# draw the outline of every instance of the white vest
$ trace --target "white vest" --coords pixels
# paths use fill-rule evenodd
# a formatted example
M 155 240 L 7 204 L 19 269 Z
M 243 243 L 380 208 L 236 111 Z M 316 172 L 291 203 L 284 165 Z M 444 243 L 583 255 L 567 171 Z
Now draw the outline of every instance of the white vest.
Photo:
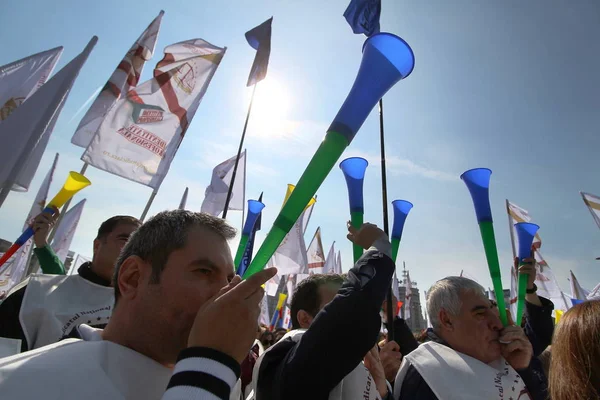
M 31 276 L 28 281 L 20 311 L 20 322 L 30 349 L 35 349 L 58 341 L 76 326 L 81 324 L 96 325 L 107 323 L 112 312 L 114 300 L 114 289 L 93 283 L 77 275 L 45 275 L 37 274 Z
M 332 400 L 380 400 L 381 398 L 377 390 L 376 385 L 371 375 L 362 362 L 352 371 L 330 392 L 329 399 Z M 252 384 L 253 396 L 248 397 L 256 400 L 261 400 L 256 394 L 256 389 L 259 376 L 260 365 L 265 355 L 278 344 L 275 345 L 266 350 L 264 354 L 260 356 L 255 365 L 253 371 Z M 304 329 L 299 329 L 288 332 L 281 340 L 282 341 L 288 338 L 298 344 L 302 335 L 306 330 Z M 307 382 L 308 386 L 311 383 Z
M 494 400 L 498 399 L 529 400 L 530 398 L 522 379 L 503 357 L 491 364 L 486 364 L 474 358 L 454 350 L 447 346 L 434 342 L 428 342 L 421 345 L 415 350 L 404 357 L 401 367 L 397 375 L 394 386 L 394 398 L 399 399 L 404 378 L 410 365 L 416 369 L 439 400 Z

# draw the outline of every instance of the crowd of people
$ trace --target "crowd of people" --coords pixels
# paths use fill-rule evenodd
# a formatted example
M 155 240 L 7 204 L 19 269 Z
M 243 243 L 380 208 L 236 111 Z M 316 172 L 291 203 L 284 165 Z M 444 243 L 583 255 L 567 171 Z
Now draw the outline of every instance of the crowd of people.
M 33 275 L 13 289 L 0 305 L 0 341 L 20 341 L 20 353 L 0 359 L 0 391 L 2 399 L 220 399 L 247 400 L 334 399 L 339 400 L 368 399 L 420 400 L 474 399 L 543 400 L 600 399 L 600 301 L 586 301 L 565 312 L 555 329 L 552 302 L 535 294 L 535 260 L 527 259 L 519 271 L 528 275 L 524 320 L 502 325 L 497 306 L 478 283 L 463 277 L 449 276 L 436 281 L 427 294 L 427 309 L 432 326 L 420 335 L 414 335 L 401 317 L 388 322 L 385 298 L 395 269 L 388 236 L 374 224 L 365 223 L 357 230 L 348 223 L 348 239 L 366 250 L 347 274 L 313 274 L 299 283 L 291 296 L 291 330 L 271 330 L 258 322 L 264 295 L 263 285 L 278 272 L 268 267 L 245 280 L 236 275 L 228 242 L 236 232 L 225 220 L 202 213 L 177 210 L 161 212 L 144 223 L 131 216 L 113 216 L 98 228 L 92 261 L 81 265 L 76 274 L 65 275 L 65 269 L 45 240 L 56 218 L 43 213 L 34 220 L 35 251 L 42 273 Z

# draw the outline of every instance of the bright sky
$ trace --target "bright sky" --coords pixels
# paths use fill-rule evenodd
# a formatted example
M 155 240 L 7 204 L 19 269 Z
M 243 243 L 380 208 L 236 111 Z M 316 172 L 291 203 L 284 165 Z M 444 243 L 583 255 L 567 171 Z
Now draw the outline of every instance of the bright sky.
M 385 123 L 388 170 L 388 199 L 409 199 L 415 206 L 407 220 L 399 254 L 422 291 L 440 278 L 465 272 L 486 287 L 491 285 L 471 198 L 458 175 L 473 167 L 492 168 L 491 197 L 504 286 L 510 287 L 511 249 L 504 200 L 509 199 L 529 211 L 541 228 L 542 252 L 567 293 L 569 269 L 588 290 L 600 281 L 600 234 L 578 192 L 600 193 L 597 162 L 600 137 L 597 132 L 600 122 L 600 41 L 600 4 L 593 0 L 564 1 L 554 0 L 511 1 L 383 0 L 381 28 L 405 38 L 416 54 L 415 72 L 385 95 Z M 161 9 L 166 10 L 153 61 L 147 63 L 141 81 L 147 80 L 166 45 L 199 37 L 228 49 L 149 213 L 177 207 L 185 187 L 189 187 L 188 209 L 199 210 L 213 166 L 235 154 L 251 92 L 245 85 L 255 52 L 246 42 L 243 33 L 274 15 L 271 59 L 267 80 L 260 84 L 245 146 L 248 151 L 247 197 L 256 199 L 262 190 L 266 206 L 260 242 L 280 209 L 287 183 L 296 183 L 352 85 L 361 59 L 362 35 L 353 35 L 342 15 L 348 0 L 260 1 L 125 1 L 25 0 L 5 6 L 0 14 L 0 35 L 3 39 L 0 65 L 60 45 L 65 46 L 59 69 L 83 49 L 93 34 L 100 38 L 74 86 L 28 193 L 11 193 L 0 212 L 0 237 L 11 240 L 17 237 L 35 194 L 57 151 L 61 155 L 51 192 L 58 191 L 69 170 L 80 170 L 82 149 L 70 144 L 70 139 L 83 113 L 76 112 L 105 82 L 134 41 Z M 116 214 L 140 215 L 152 189 L 92 168 L 86 174 L 94 184 L 75 198 L 88 200 L 71 250 L 91 256 L 93 240 L 100 222 Z M 346 240 L 345 222 L 349 217 L 346 185 L 337 166 L 322 185 L 307 233 L 307 244 L 320 224 L 326 253 L 333 240 L 341 251 L 345 271 L 351 267 L 352 245 Z M 365 182 L 365 220 L 382 225 L 378 129 L 378 115 L 373 112 L 343 157 L 361 155 L 370 161 Z M 240 228 L 241 212 L 230 212 L 227 219 Z

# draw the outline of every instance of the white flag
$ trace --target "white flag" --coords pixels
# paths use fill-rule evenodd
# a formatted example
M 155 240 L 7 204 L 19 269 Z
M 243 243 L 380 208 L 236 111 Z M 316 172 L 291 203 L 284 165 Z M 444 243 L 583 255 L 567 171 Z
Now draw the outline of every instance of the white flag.
M 511 202 L 507 200 L 508 210 L 509 215 L 513 232 L 513 236 L 512 237 L 516 238 L 517 234 L 514 226 L 516 223 L 523 222 L 531 222 L 532 219 L 529 214 L 528 211 Z M 536 233 L 533 243 L 534 248 L 541 248 L 541 238 L 539 234 L 540 233 Z
M 2 272 L 0 275 L 0 300 L 2 297 L 2 292 L 6 293 L 15 285 L 21 282 L 25 277 L 31 254 L 34 245 L 32 239 L 21 246 L 21 247 L 9 261 L 11 262 L 10 266 L 6 264 L 1 267 Z M 31 208 L 27 216 L 22 229 L 23 232 L 28 228 L 32 220 L 44 210 L 47 197 L 59 156 L 57 152 L 51 168 L 42 182 Z
M 338 251 L 336 259 L 336 264 L 335 273 L 340 274 L 342 274 L 342 268 L 341 257 L 341 253 L 338 249 Z
M 108 112 L 82 157 L 82 161 L 113 174 L 158 189 L 166 175 L 186 132 L 226 50 L 199 39 L 193 39 L 165 47 L 165 56 L 157 65 L 154 71 L 154 78 L 143 83 L 120 98 Z
M 286 305 L 285 308 L 284 314 L 284 318 L 282 326 L 285 329 L 290 329 L 291 325 L 291 312 L 290 307 Z M 288 296 L 288 300 L 289 298 L 291 296 Z
M 323 273 L 323 267 L 325 263 L 324 249 L 323 249 L 320 230 L 320 227 L 318 227 L 309 246 L 307 251 L 308 265 L 309 274 L 318 274 Z
M 32 249 L 34 245 L 32 240 L 28 240 L 0 269 L 0 300 L 4 297 L 13 286 L 21 282 L 25 277 L 29 263 Z M 51 170 L 47 174 L 39 189 L 33 204 L 23 226 L 22 231 L 26 230 L 34 217 L 41 213 L 45 205 L 46 199 L 58 158 L 58 154 L 56 154 Z
M 535 284 L 538 289 L 536 293 L 540 296 L 548 299 L 553 302 L 556 310 L 566 311 L 572 306 L 565 297 L 551 269 L 543 257 L 540 251 L 541 243 L 541 239 L 538 233 L 534 239 L 533 245 L 536 249 L 534 254 L 536 262 L 536 277 Z M 528 211 L 507 200 L 509 220 L 514 230 L 514 224 L 518 222 L 532 222 L 532 219 Z M 513 293 L 511 293 L 511 308 L 516 313 L 516 299 Z M 516 234 L 512 234 L 511 239 L 516 238 Z M 512 304 L 513 299 L 515 302 L 514 307 Z M 513 242 L 513 247 L 517 245 Z M 517 284 L 515 281 L 515 289 Z
M 409 272 L 407 271 L 405 283 L 405 301 L 403 307 L 404 305 L 404 319 L 406 320 L 410 318 L 411 316 L 411 310 L 410 310 L 412 295 L 412 284 L 410 279 Z
M 0 124 L 19 106 L 24 102 L 38 89 L 44 84 L 52 72 L 62 53 L 63 49 L 61 46 L 53 49 L 38 53 L 5 65 L 0 67 Z
M 335 241 L 334 240 L 329 250 L 328 254 L 323 267 L 323 273 L 327 274 L 331 274 L 335 273 L 336 267 L 335 243 Z
M 590 293 L 591 292 L 587 290 L 583 288 L 582 288 L 572 271 L 570 271 L 570 281 L 571 293 L 571 297 L 575 299 L 585 301 Z
M 600 197 L 584 192 L 580 192 L 583 199 L 594 219 L 594 220 L 600 229 Z
M 0 142 L 4 144 L 0 148 L 0 158 L 2 162 L 0 170 L 0 186 L 5 188 L 13 184 L 19 185 L 23 190 L 27 190 L 36 171 L 55 123 L 69 94 L 72 86 L 80 70 L 97 41 L 95 35 L 83 51 L 50 79 L 40 88 L 24 103 L 11 113 L 11 117 L 0 123 Z
M 72 262 L 72 263 L 68 272 L 69 275 L 76 275 L 80 266 L 85 263 L 93 261 L 91 257 L 84 256 L 78 253 Z
M 186 188 L 183 195 L 179 205 L 178 209 L 183 210 L 185 209 L 187 201 L 188 193 L 188 187 L 186 187 Z
M 596 285 L 588 295 L 587 298 L 587 300 L 600 299 L 600 283 Z
M 85 205 L 86 199 L 85 198 L 67 211 L 63 217 L 59 225 L 57 226 L 55 235 L 51 245 L 52 248 L 61 262 L 64 264 L 68 255 L 69 249 L 76 231 L 83 209 Z
M 278 274 L 284 275 L 295 274 L 301 274 L 308 273 L 308 263 L 306 246 L 303 235 L 302 216 L 300 216 L 289 232 L 285 237 L 276 251 L 270 259 L 271 265 L 278 269 Z
M 110 108 L 125 94 L 135 87 L 139 81 L 145 62 L 152 58 L 157 40 L 161 22 L 164 13 L 162 10 L 131 47 L 119 64 L 79 124 L 71 140 L 74 145 L 84 148 L 88 146 Z
M 224 210 L 227 194 L 231 183 L 236 157 L 235 155 L 219 164 L 213 169 L 211 181 L 205 192 L 205 198 L 201 206 L 201 211 L 218 217 Z M 234 184 L 228 209 L 231 210 L 242 210 L 244 206 L 245 198 L 246 162 L 246 149 L 240 155 L 236 177 Z
M 275 296 L 279 287 L 281 276 L 278 272 L 277 274 L 270 279 L 269 280 L 265 285 L 265 291 L 268 296 Z M 270 259 L 267 266 L 272 267 Z

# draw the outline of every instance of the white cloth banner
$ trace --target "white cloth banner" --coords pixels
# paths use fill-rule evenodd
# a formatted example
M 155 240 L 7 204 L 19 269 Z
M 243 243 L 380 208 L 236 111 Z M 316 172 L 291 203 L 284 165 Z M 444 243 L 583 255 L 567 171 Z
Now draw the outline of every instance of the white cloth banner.
M 67 211 L 63 217 L 60 223 L 56 228 L 56 232 L 53 240 L 51 246 L 59 259 L 64 264 L 66 261 L 70 246 L 74 237 L 83 209 L 85 205 L 86 199 L 83 199 L 78 203 Z
M 594 287 L 587 297 L 588 300 L 599 299 L 600 297 L 600 283 Z
M 0 148 L 0 157 L 2 164 L 0 171 L 0 187 L 6 187 L 10 184 L 16 184 L 23 190 L 27 190 L 36 171 L 53 129 L 55 123 L 65 103 L 74 82 L 80 70 L 97 41 L 97 37 L 93 37 L 83 51 L 58 72 L 54 75 L 25 102 L 11 113 L 11 117 L 0 123 L 0 142 L 4 144 Z
M 584 192 L 580 192 L 583 199 L 593 217 L 594 220 L 600 229 L 600 197 Z
M 338 274 L 342 274 L 342 266 L 341 257 L 341 253 L 338 249 L 338 251 L 336 259 L 336 273 Z
M 108 172 L 153 188 L 158 189 L 166 175 L 186 132 L 224 54 L 226 49 L 215 46 L 201 39 L 194 39 L 167 46 L 164 51 L 166 55 L 157 65 L 154 71 L 154 78 L 141 84 L 121 97 L 108 112 L 82 157 L 82 161 Z
M 164 13 L 162 10 L 131 47 L 119 64 L 80 122 L 71 140 L 74 145 L 86 148 L 90 143 L 108 111 L 122 95 L 127 93 L 138 84 L 145 62 L 152 58 L 157 40 L 161 22 Z
M 331 246 L 329 250 L 328 254 L 323 267 L 323 273 L 327 274 L 331 274 L 336 273 L 335 271 L 336 267 L 335 252 L 335 241 L 334 241 Z
M 205 194 L 205 198 L 201 206 L 201 211 L 218 217 L 224 210 L 227 195 L 232 179 L 236 156 L 234 156 L 217 165 L 212 172 L 211 183 L 206 189 Z M 228 209 L 231 210 L 243 210 L 245 199 L 246 161 L 246 149 L 240 155 L 236 176 Z
M 510 399 L 527 400 L 531 398 L 521 377 L 502 356 L 496 361 L 486 364 L 474 358 L 454 350 L 447 346 L 432 341 L 420 345 L 417 349 L 405 356 L 395 380 L 393 398 L 400 398 L 403 381 L 410 366 L 414 367 L 424 380 L 436 397 L 441 400 Z
M 308 248 L 307 252 L 308 266 L 309 274 L 319 274 L 323 272 L 323 267 L 325 263 L 324 249 L 323 249 L 320 230 L 320 227 L 318 227 Z
M 268 306 L 268 295 L 265 291 L 265 293 L 261 302 L 261 312 L 259 318 L 259 324 L 264 324 L 262 325 L 269 326 L 270 324 L 270 318 Z
M 0 67 L 0 124 L 18 107 L 23 103 L 38 89 L 44 84 L 52 72 L 62 53 L 63 49 L 61 46 L 53 49 L 38 53 L 5 65 Z

